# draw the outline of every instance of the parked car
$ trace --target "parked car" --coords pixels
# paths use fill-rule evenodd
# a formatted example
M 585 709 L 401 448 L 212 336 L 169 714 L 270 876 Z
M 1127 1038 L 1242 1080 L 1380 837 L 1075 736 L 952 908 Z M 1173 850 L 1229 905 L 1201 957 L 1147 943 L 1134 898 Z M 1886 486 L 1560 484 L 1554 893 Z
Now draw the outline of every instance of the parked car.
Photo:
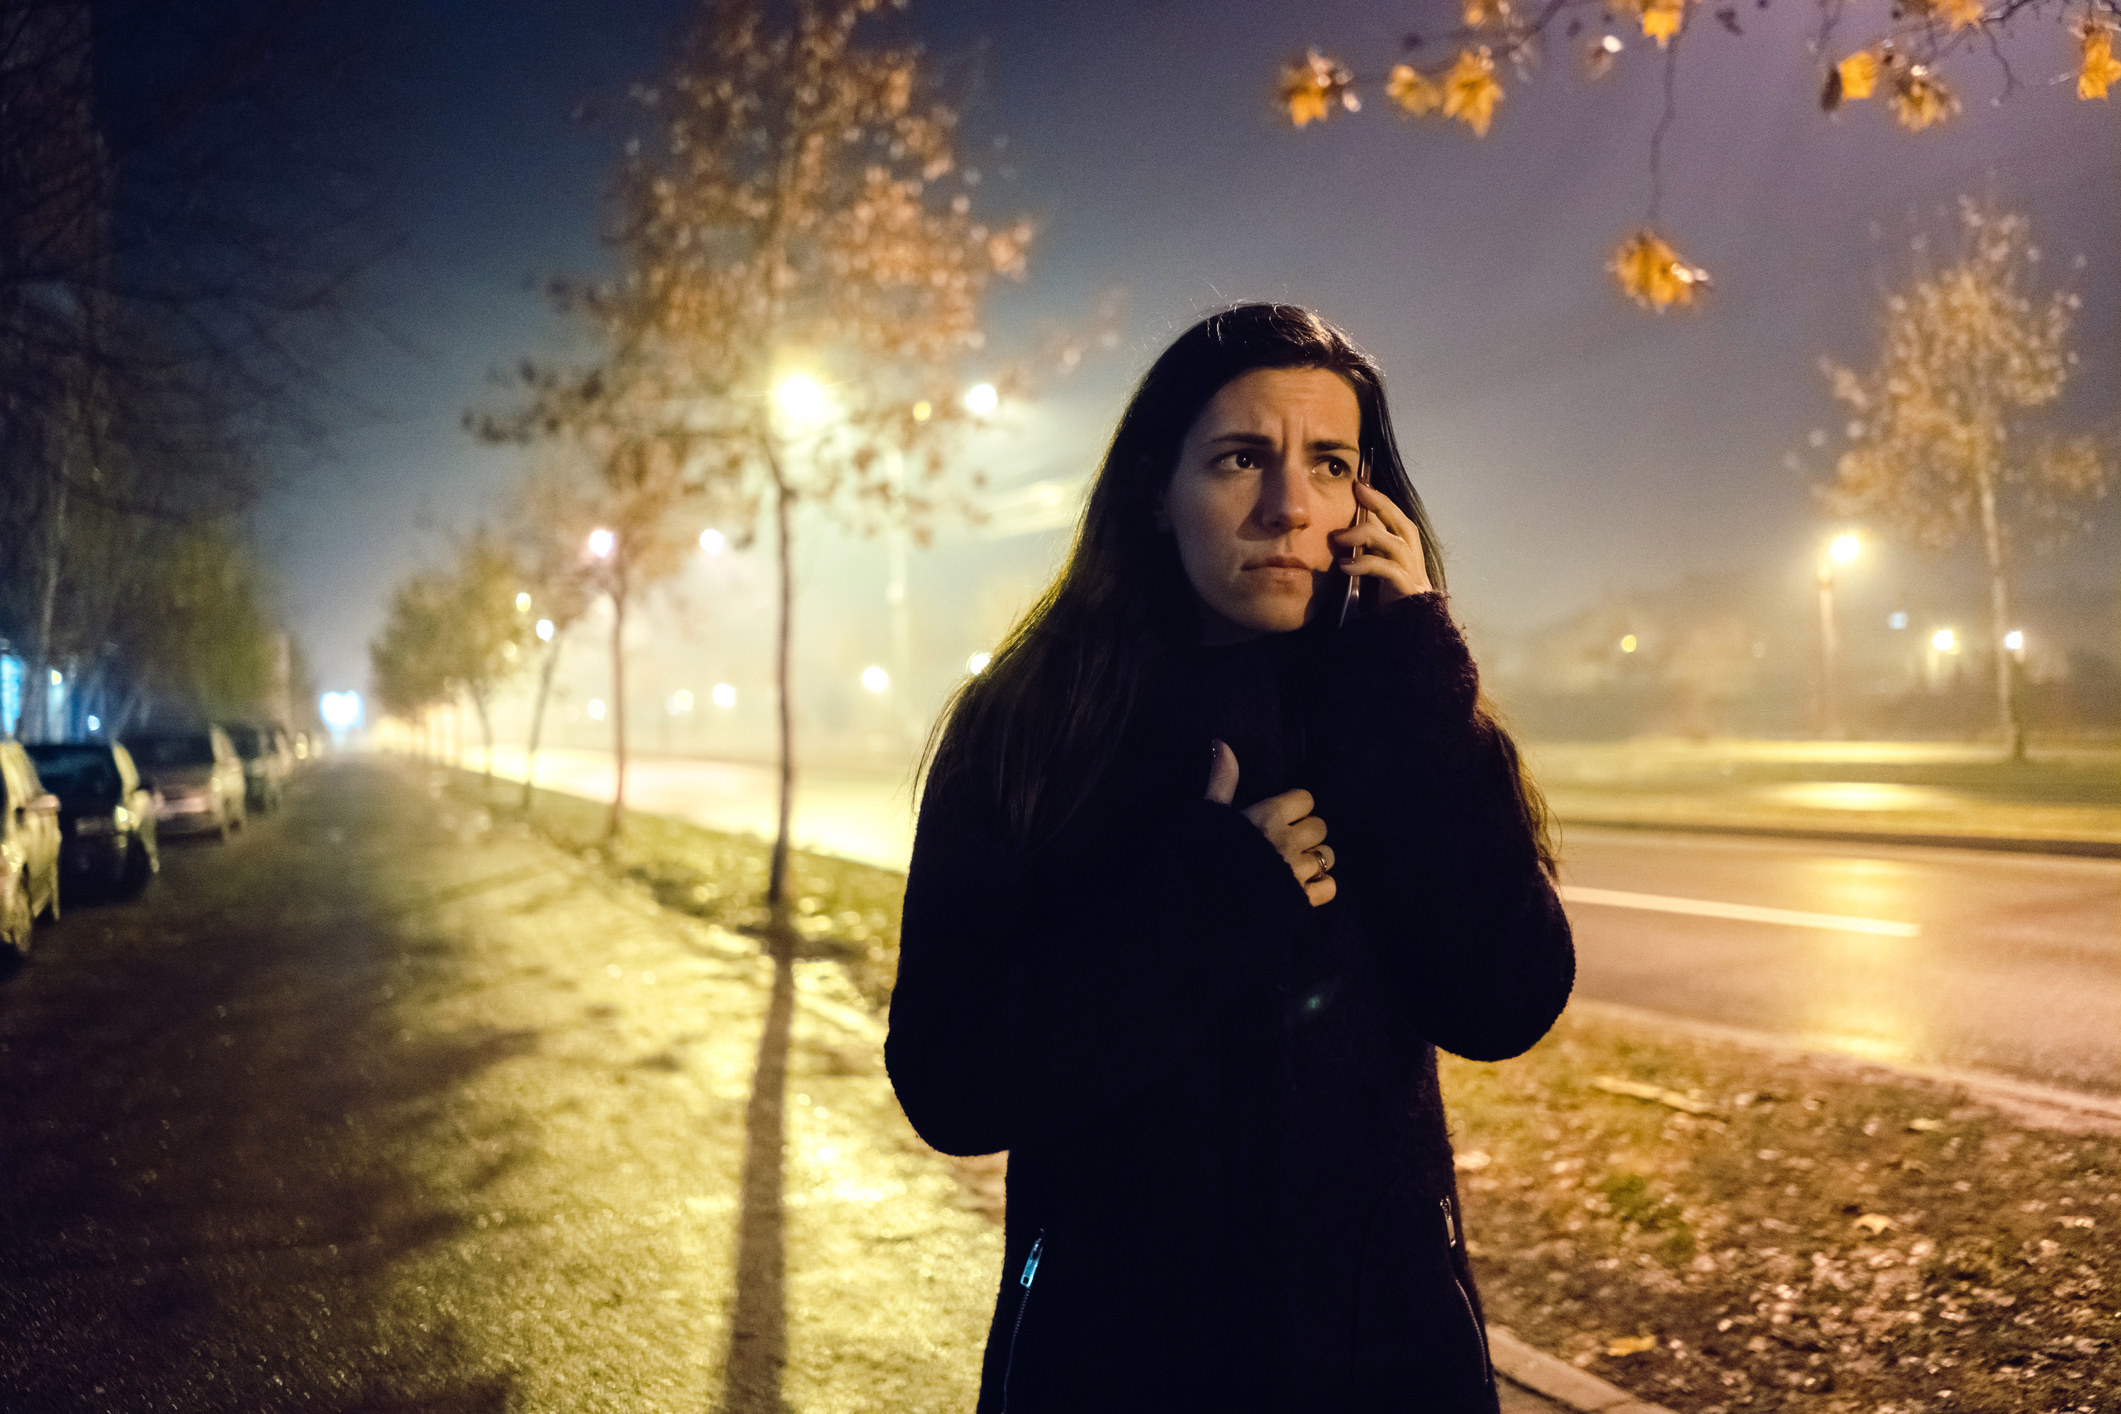
M 58 821 L 59 799 L 45 791 L 35 766 L 19 742 L 0 740 L 0 946 L 22 956 L 30 951 L 34 918 L 41 913 L 55 921 L 60 915 L 59 881 L 60 835 Z
M 245 768 L 227 734 L 218 725 L 184 730 L 129 736 L 125 742 L 148 788 L 159 796 L 156 827 L 161 835 L 217 832 L 224 841 L 247 821 Z
M 227 724 L 226 731 L 245 767 L 247 809 L 268 812 L 279 806 L 288 777 L 293 773 L 294 757 L 285 732 L 271 723 L 238 723 Z
M 68 885 L 130 897 L 140 893 L 159 868 L 154 795 L 143 786 L 131 754 L 124 745 L 93 742 L 29 744 L 26 749 L 47 789 L 58 796 L 62 871 Z

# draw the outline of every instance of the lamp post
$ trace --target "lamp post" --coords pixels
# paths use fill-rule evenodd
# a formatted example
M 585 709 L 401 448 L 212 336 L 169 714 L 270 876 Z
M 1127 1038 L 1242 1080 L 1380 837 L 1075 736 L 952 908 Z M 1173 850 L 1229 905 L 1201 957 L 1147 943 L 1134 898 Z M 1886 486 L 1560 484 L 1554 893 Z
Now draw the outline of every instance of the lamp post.
M 1838 626 L 1834 600 L 1836 566 L 1854 563 L 1861 553 L 1861 542 L 1852 532 L 1836 536 L 1821 549 L 1817 562 L 1816 577 L 1820 623 L 1821 659 L 1820 695 L 1822 736 L 1838 738 L 1846 735 L 1840 717 L 1838 694 Z

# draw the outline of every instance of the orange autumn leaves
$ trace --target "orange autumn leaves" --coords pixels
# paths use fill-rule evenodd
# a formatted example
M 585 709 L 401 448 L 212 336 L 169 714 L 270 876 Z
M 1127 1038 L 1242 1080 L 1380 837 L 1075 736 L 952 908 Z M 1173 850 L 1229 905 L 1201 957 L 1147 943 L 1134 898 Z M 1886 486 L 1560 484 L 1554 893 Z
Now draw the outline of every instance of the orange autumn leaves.
M 1845 103 L 1872 98 L 1882 89 L 1895 118 L 1910 131 L 1921 131 L 1943 123 L 1960 111 L 1959 99 L 1928 65 L 1915 61 L 1886 43 L 1848 55 L 1829 70 L 1820 103 L 1830 113 Z M 2114 29 L 2089 11 L 2075 27 L 2081 56 L 2075 89 L 2080 100 L 2108 99 L 2110 89 L 2121 80 L 2121 63 L 2114 55 Z M 1945 25 L 1947 34 L 1977 27 L 1990 20 L 1981 0 L 1923 0 L 1908 6 L 1917 16 Z
M 1649 228 L 1643 228 L 1622 243 L 1607 266 L 1625 294 L 1638 304 L 1659 313 L 1672 306 L 1688 307 L 1711 286 L 1708 272 L 1683 260 L 1676 250 Z
M 1414 117 L 1439 113 L 1445 118 L 1462 122 L 1478 135 L 1485 136 L 1504 93 L 1495 75 L 1494 60 L 1486 46 L 1461 52 L 1455 64 L 1436 80 L 1407 64 L 1396 65 L 1384 86 L 1387 98 L 1403 113 Z M 1327 119 L 1336 109 L 1353 112 L 1361 109 L 1349 70 L 1312 49 L 1303 60 L 1284 67 L 1277 97 L 1296 127 Z

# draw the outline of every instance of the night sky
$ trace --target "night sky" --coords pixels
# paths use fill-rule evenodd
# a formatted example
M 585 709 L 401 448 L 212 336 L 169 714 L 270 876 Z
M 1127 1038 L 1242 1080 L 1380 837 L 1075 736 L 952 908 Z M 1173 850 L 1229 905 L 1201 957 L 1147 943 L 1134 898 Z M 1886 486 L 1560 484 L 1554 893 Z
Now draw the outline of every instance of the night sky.
M 1443 536 L 1461 615 L 1506 631 L 1561 617 L 1614 587 L 1659 585 L 1693 572 L 1787 560 L 1800 576 L 1826 526 L 1793 451 L 1824 467 L 1807 434 L 1841 424 L 1816 368 L 1820 354 L 1867 362 L 1878 292 L 1906 272 L 1912 234 L 1944 235 L 1955 195 L 1986 191 L 2033 216 L 2049 269 L 2082 291 L 2081 370 L 2062 415 L 2078 424 L 2121 414 L 2121 113 L 2053 81 L 2073 63 L 2062 26 L 2035 18 L 2006 50 L 2019 85 L 2002 103 L 2003 71 L 1982 57 L 1953 72 L 1967 108 L 1945 129 L 1909 135 L 1875 102 L 1830 119 L 1818 111 L 1809 4 L 1744 9 L 1745 38 L 1697 22 L 1682 54 L 1660 229 L 1718 282 L 1706 311 L 1649 317 L 1620 298 L 1601 266 L 1646 209 L 1648 140 L 1660 102 L 1653 58 L 1634 46 L 1608 82 L 1590 85 L 1559 52 L 1506 98 L 1490 136 L 1393 117 L 1372 81 L 1367 111 L 1294 132 L 1269 104 L 1277 65 L 1314 43 L 1375 77 L 1409 28 L 1447 29 L 1449 10 L 1435 5 L 917 0 L 910 21 L 970 84 L 963 157 L 982 168 L 987 212 L 1031 211 L 1044 226 L 1028 282 L 993 305 L 999 343 L 1045 319 L 1081 319 L 1108 288 L 1128 296 L 1124 344 L 1045 396 L 980 454 L 997 484 L 1088 471 L 1132 379 L 1170 336 L 1207 308 L 1238 298 L 1293 298 L 1340 320 L 1386 365 L 1402 445 Z M 392 584 L 498 501 L 523 455 L 477 447 L 459 428 L 465 408 L 496 403 L 493 369 L 562 349 L 566 331 L 531 286 L 538 276 L 603 268 L 596 226 L 631 80 L 655 77 L 691 8 L 674 0 L 431 4 L 413 8 L 363 78 L 364 146 L 397 241 L 364 283 L 364 326 L 333 367 L 345 394 L 328 459 L 290 470 L 263 519 L 265 542 L 324 687 L 365 685 L 365 647 Z M 935 565 L 1016 562 L 1035 580 L 1061 545 L 1054 533 L 942 551 L 915 581 L 923 612 L 948 612 Z M 2112 582 L 2112 514 L 2094 539 L 2047 572 Z

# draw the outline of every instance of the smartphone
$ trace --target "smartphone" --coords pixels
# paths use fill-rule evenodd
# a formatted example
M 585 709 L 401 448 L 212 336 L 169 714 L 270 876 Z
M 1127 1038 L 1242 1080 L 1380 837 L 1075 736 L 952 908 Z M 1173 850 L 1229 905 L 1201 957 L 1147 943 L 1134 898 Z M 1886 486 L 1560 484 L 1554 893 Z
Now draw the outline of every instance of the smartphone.
M 1359 602 L 1362 577 L 1348 572 L 1345 576 L 1347 582 L 1337 624 L 1343 628 L 1354 615 Z M 1357 481 L 1368 486 L 1370 479 L 1367 457 L 1358 464 Z M 1367 509 L 1358 502 L 1352 526 L 1362 526 L 1368 519 Z

